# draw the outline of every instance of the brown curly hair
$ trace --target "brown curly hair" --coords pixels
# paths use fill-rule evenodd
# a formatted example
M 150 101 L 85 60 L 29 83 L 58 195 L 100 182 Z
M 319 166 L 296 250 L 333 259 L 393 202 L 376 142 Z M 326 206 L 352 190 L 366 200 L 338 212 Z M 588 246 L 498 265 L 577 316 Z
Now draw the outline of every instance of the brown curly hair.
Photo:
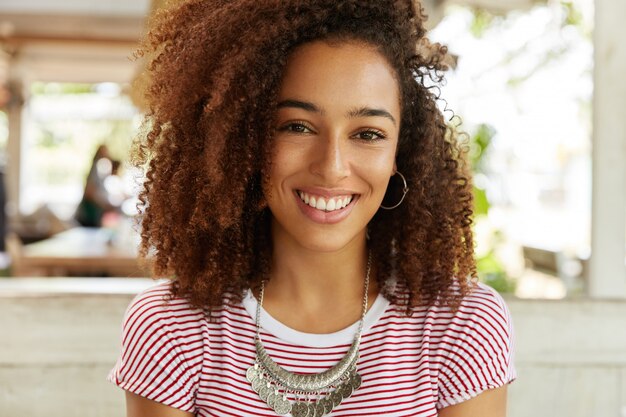
M 438 85 L 443 79 L 445 47 L 427 42 L 423 23 L 426 17 L 420 6 L 408 0 L 191 0 L 157 14 L 138 54 L 152 57 L 147 69 L 151 80 L 145 92 L 149 106 L 142 136 L 136 148 L 138 160 L 147 170 L 140 206 L 142 213 L 141 256 L 152 258 L 156 276 L 174 276 L 173 295 L 186 297 L 194 307 L 210 310 L 221 306 L 226 292 L 240 300 L 246 288 L 258 288 L 262 279 L 269 278 L 272 246 L 269 225 L 272 217 L 262 193 L 271 159 L 271 147 L 277 92 L 287 59 L 295 47 L 314 40 L 337 42 L 355 40 L 374 45 L 388 60 L 397 73 L 402 98 L 402 113 L 396 165 L 411 187 L 402 205 L 391 211 L 379 210 L 369 224 L 369 245 L 376 268 L 378 283 L 387 297 L 406 306 L 408 312 L 414 307 L 439 301 L 454 306 L 469 291 L 476 276 L 473 256 L 471 183 L 463 161 L 465 150 L 437 107 Z M 384 201 L 397 201 L 393 178 Z M 391 288 L 389 282 L 399 282 L 403 295 Z

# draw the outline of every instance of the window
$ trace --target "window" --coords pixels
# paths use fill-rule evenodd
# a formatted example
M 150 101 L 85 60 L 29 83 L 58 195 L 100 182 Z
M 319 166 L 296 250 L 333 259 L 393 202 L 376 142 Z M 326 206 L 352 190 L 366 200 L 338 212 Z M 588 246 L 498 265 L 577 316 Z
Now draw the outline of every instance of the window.
M 107 145 L 114 159 L 126 160 L 132 140 L 139 123 L 140 116 L 123 90 L 124 86 L 112 83 L 88 84 L 54 83 L 34 82 L 30 88 L 30 96 L 25 107 L 22 140 L 20 195 L 20 213 L 29 214 L 46 204 L 61 219 L 70 219 L 82 196 L 84 185 L 96 148 L 101 144 Z
M 516 293 L 521 296 L 559 298 L 568 293 L 581 293 L 583 268 L 590 253 L 591 187 L 591 114 L 593 55 L 592 37 L 593 3 L 589 0 L 548 1 L 527 11 L 511 11 L 504 15 L 495 15 L 486 10 L 457 6 L 448 7 L 444 18 L 431 34 L 432 39 L 448 45 L 450 53 L 458 57 L 457 68 L 449 73 L 442 94 L 452 108 L 463 120 L 463 128 L 474 138 L 472 145 L 484 151 L 475 178 L 475 185 L 485 193 L 489 206 L 488 215 L 476 218 L 477 253 L 483 277 L 500 275 L 517 281 Z M 559 279 L 537 274 L 542 268 Z M 533 258 L 536 268 L 526 268 Z

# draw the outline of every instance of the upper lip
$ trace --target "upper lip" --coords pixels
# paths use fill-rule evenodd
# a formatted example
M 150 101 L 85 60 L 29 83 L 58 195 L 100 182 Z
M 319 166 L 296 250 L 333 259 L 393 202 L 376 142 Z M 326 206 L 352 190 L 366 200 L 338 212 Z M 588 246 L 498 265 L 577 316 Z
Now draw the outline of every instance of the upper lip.
M 315 187 L 304 187 L 300 188 L 295 189 L 304 192 L 310 195 L 319 196 L 329 198 L 340 196 L 354 195 L 359 194 L 351 190 L 341 189 L 331 189 Z

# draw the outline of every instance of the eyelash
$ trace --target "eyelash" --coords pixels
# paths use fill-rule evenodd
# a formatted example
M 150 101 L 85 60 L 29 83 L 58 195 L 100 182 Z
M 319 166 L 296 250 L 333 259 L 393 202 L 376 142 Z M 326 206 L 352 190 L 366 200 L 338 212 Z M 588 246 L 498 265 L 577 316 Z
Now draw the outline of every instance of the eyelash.
M 360 131 L 356 133 L 357 139 L 367 142 L 374 142 L 386 139 L 386 135 L 382 131 L 375 129 L 368 128 Z M 308 132 L 293 130 L 293 128 L 303 128 L 313 132 L 313 128 L 308 125 L 307 123 L 299 121 L 294 121 L 296 122 L 291 122 L 277 129 L 280 132 L 288 132 L 298 134 L 306 134 L 310 132 Z M 376 136 L 370 139 L 366 139 L 358 136 L 364 134 L 368 134 Z
M 302 128 L 312 131 L 314 131 L 312 127 L 306 123 L 301 121 L 293 121 L 295 122 L 290 122 L 283 126 L 277 129 L 280 132 L 288 132 L 298 134 L 304 134 L 309 133 L 307 132 L 298 131 L 291 129 L 295 127 Z
M 367 139 L 359 138 L 361 140 L 368 142 L 374 142 L 387 139 L 386 138 L 386 136 L 382 131 L 374 129 L 367 129 L 357 132 L 357 135 L 367 134 L 371 134 L 375 135 L 375 137 L 371 139 Z

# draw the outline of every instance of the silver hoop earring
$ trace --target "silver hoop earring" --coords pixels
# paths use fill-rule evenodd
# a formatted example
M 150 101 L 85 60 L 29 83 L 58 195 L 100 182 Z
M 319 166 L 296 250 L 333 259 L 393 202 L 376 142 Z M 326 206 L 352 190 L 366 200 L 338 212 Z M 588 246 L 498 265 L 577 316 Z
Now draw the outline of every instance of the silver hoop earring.
M 380 207 L 383 209 L 387 210 L 391 210 L 396 208 L 401 205 L 405 197 L 409 190 L 406 179 L 399 171 L 396 171 L 396 175 L 397 173 L 401 178 L 403 182 L 402 196 L 399 202 L 396 204 L 392 206 L 388 207 L 381 204 Z

